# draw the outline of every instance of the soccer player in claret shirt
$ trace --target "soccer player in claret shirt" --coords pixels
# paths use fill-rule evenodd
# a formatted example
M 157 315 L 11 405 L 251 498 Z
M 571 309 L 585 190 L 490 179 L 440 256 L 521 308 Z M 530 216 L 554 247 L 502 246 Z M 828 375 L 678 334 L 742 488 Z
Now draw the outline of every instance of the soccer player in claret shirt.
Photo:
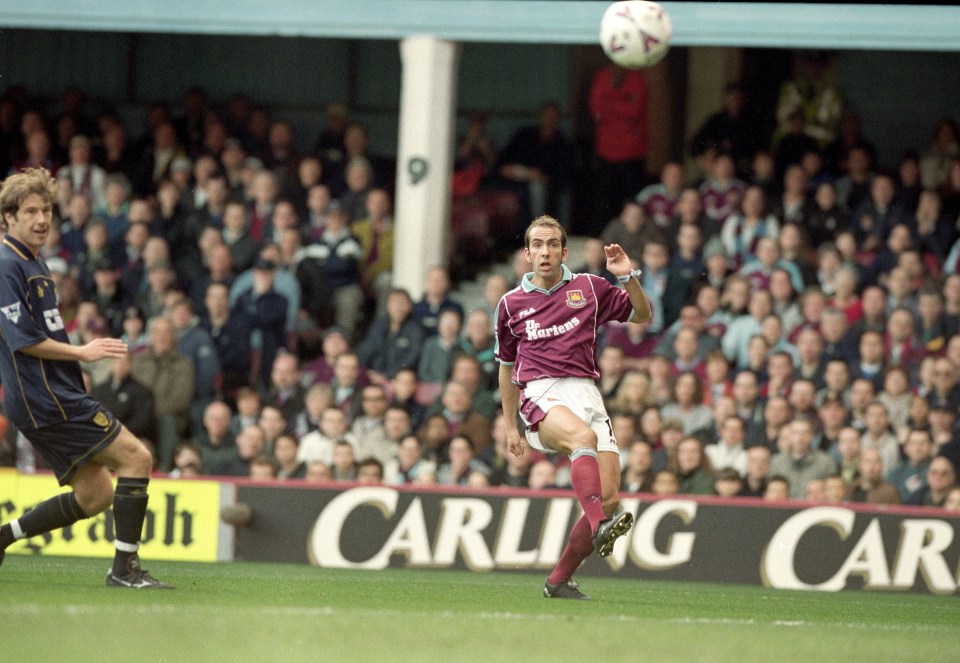
M 571 576 L 595 548 L 602 558 L 611 554 L 615 540 L 627 532 L 633 523 L 632 513 L 619 513 L 620 456 L 605 407 L 595 382 L 599 377 L 595 362 L 597 329 L 608 320 L 646 322 L 652 318 L 651 306 L 638 280 L 640 270 L 633 270 L 629 257 L 618 244 L 605 246 L 606 267 L 623 285 L 622 289 L 597 276 L 572 273 L 564 263 L 568 255 L 565 231 L 555 219 L 541 215 L 526 230 L 524 255 L 534 271 L 523 275 L 520 285 L 504 295 L 497 306 L 497 357 L 501 365 L 499 375 L 503 411 L 507 421 L 515 423 L 519 408 L 528 442 L 534 449 L 559 451 L 571 455 L 571 483 L 584 514 L 573 527 L 563 555 L 545 583 L 544 594 L 547 598 L 587 599 Z M 511 453 L 519 457 L 525 448 L 516 425 L 508 427 L 507 439 Z
M 60 484 L 74 488 L 45 501 L 0 528 L 0 564 L 6 548 L 15 541 L 61 528 L 104 511 L 112 503 L 116 530 L 114 563 L 106 578 L 106 585 L 140 589 L 170 589 L 170 585 L 160 582 L 140 567 L 138 548 L 148 500 L 147 489 L 153 459 L 145 446 L 107 410 L 86 394 L 78 361 L 90 362 L 125 355 L 128 347 L 119 339 L 101 338 L 82 346 L 70 345 L 58 308 L 54 282 L 40 253 L 50 229 L 57 185 L 46 169 L 34 168 L 9 176 L 0 186 L 0 209 L 6 234 L 0 246 L 0 377 L 3 385 L 6 414 L 54 471 Z M 112 487 L 110 469 L 118 475 L 116 491 Z

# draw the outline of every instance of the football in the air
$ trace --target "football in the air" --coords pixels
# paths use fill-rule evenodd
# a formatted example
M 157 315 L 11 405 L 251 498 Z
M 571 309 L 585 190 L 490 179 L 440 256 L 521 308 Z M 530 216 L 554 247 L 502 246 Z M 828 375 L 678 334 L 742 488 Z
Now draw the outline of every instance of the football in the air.
M 669 49 L 672 32 L 672 26 L 670 18 L 666 11 L 656 2 L 644 0 L 625 0 L 611 4 L 604 13 L 600 26 L 600 42 L 607 56 L 615 63 L 625 68 L 636 69 L 650 67 L 661 61 Z

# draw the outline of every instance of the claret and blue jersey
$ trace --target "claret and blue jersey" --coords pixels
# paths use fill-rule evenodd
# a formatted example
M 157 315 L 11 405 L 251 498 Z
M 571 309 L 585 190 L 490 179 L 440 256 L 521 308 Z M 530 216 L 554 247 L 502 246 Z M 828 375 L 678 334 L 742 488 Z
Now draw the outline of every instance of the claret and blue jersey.
M 3 385 L 6 414 L 19 429 L 34 429 L 80 417 L 85 418 L 95 416 L 97 404 L 86 395 L 79 365 L 76 361 L 44 360 L 18 351 L 23 348 L 38 344 L 48 338 L 70 343 L 59 312 L 54 282 L 43 259 L 34 256 L 25 245 L 9 235 L 0 244 L 0 377 Z
M 496 356 L 502 364 L 513 365 L 512 381 L 522 386 L 533 380 L 548 377 L 578 377 L 599 379 L 595 358 L 598 328 L 606 322 L 629 320 L 634 309 L 626 292 L 602 278 L 588 274 L 573 274 L 564 264 L 560 282 L 549 291 L 538 288 L 530 281 L 531 274 L 526 275 L 518 286 L 502 297 L 497 309 L 496 334 Z

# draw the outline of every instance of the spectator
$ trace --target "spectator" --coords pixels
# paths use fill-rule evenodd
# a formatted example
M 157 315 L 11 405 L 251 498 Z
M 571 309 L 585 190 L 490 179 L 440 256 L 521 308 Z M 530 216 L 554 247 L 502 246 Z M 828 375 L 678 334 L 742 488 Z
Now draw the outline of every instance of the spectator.
M 516 193 L 521 201 L 521 207 L 527 211 L 525 218 L 536 218 L 547 213 L 569 227 L 568 198 L 572 179 L 573 147 L 560 128 L 561 118 L 561 109 L 556 103 L 549 103 L 540 108 L 537 124 L 522 127 L 516 131 L 501 153 L 497 168 L 503 186 Z
M 749 312 L 735 318 L 730 324 L 721 340 L 724 353 L 734 366 L 738 368 L 745 368 L 748 363 L 748 347 L 750 339 L 761 331 L 761 323 L 766 316 L 771 313 L 772 299 L 769 291 L 760 289 L 752 292 L 749 296 Z
M 321 354 L 315 359 L 303 365 L 301 371 L 305 384 L 330 383 L 334 378 L 334 366 L 336 358 L 350 350 L 350 343 L 344 330 L 335 326 L 331 326 L 324 331 L 321 340 Z M 365 377 L 361 377 L 361 381 L 365 383 Z
M 627 413 L 639 418 L 647 408 L 651 407 L 652 403 L 649 377 L 643 372 L 635 370 L 628 370 L 624 374 L 613 396 L 607 402 L 608 410 Z
M 297 456 L 299 443 L 294 435 L 285 433 L 280 435 L 274 442 L 274 457 L 277 467 L 277 478 L 284 479 L 301 479 L 306 477 L 306 464 L 298 460 Z
M 334 405 L 344 411 L 350 420 L 359 411 L 360 407 L 359 389 L 363 386 L 359 380 L 361 373 L 359 359 L 354 352 L 345 352 L 337 357 L 334 364 L 334 377 L 330 384 L 333 390 L 334 398 Z
M 869 381 L 875 391 L 879 391 L 882 387 L 883 372 L 886 368 L 883 350 L 883 337 L 881 333 L 873 331 L 866 331 L 860 336 L 859 347 L 859 361 L 851 365 L 851 377 L 854 382 L 858 379 L 865 379 Z
M 177 447 L 174 453 L 174 465 L 168 476 L 173 479 L 193 477 L 198 477 L 203 474 L 203 470 L 200 450 L 196 446 L 189 442 L 181 442 Z
M 714 423 L 711 409 L 703 404 L 703 391 L 701 379 L 695 372 L 686 371 L 677 376 L 675 382 L 671 402 L 661 409 L 662 417 L 667 418 L 674 418 L 683 422 L 684 435 L 695 435 L 712 428 Z
M 237 435 L 235 453 L 231 458 L 220 466 L 219 471 L 221 475 L 239 477 L 251 477 L 251 465 L 255 459 L 265 452 L 266 447 L 265 440 L 265 435 L 262 429 L 254 423 L 244 427 Z
M 206 316 L 205 299 L 208 287 L 213 284 L 224 285 L 228 291 L 235 279 L 230 251 L 226 245 L 219 241 L 206 252 L 205 260 L 207 269 L 206 273 L 197 277 L 191 285 L 188 293 L 194 305 L 194 311 L 202 316 Z
M 341 440 L 335 444 L 333 451 L 331 468 L 334 481 L 354 481 L 357 477 L 357 464 L 353 447 L 350 443 Z
M 649 218 L 641 205 L 634 200 L 627 200 L 623 204 L 618 216 L 609 221 L 600 235 L 600 240 L 603 245 L 619 244 L 629 256 L 642 256 L 645 244 L 654 239 L 662 239 L 662 232 Z
M 350 430 L 346 414 L 340 409 L 336 407 L 330 407 L 324 411 L 320 418 L 320 424 L 319 429 L 307 434 L 301 439 L 297 454 L 297 459 L 308 464 L 314 461 L 320 461 L 330 466 L 333 462 L 333 455 L 334 449 L 338 443 L 344 442 L 352 446 L 356 442 Z
M 741 476 L 737 471 L 731 468 L 725 468 L 717 472 L 715 476 L 714 487 L 714 493 L 722 497 L 737 497 L 742 489 L 743 483 Z
M 460 315 L 456 310 L 448 309 L 440 314 L 436 334 L 430 336 L 423 342 L 418 360 L 417 377 L 421 382 L 438 384 L 443 382 L 449 373 L 453 354 L 458 350 L 460 337 L 461 321 Z
M 252 286 L 238 294 L 235 307 L 241 309 L 250 320 L 253 333 L 251 345 L 258 350 L 257 357 L 259 365 L 257 380 L 265 384 L 268 382 L 273 361 L 281 349 L 286 347 L 286 320 L 288 301 L 286 297 L 275 290 L 274 286 L 277 273 L 277 263 L 261 256 L 254 264 L 252 271 Z
M 273 362 L 270 374 L 270 385 L 263 395 L 263 402 L 277 407 L 288 422 L 292 422 L 304 407 L 304 392 L 301 382 L 301 376 L 296 356 L 287 352 L 282 352 L 276 356 Z
M 600 377 L 597 385 L 602 397 L 607 400 L 615 393 L 625 372 L 624 357 L 624 351 L 617 345 L 607 345 L 601 350 L 597 359 L 597 367 Z
M 791 499 L 796 499 L 791 496 L 791 489 L 789 480 L 785 477 L 780 475 L 774 475 L 769 478 L 763 496 L 764 502 L 782 502 Z
M 440 414 L 447 427 L 449 437 L 460 436 L 469 437 L 474 452 L 481 453 L 489 446 L 491 439 L 491 427 L 490 420 L 472 408 L 468 388 L 462 384 L 454 381 L 449 381 L 445 385 L 441 401 L 443 408 Z M 427 429 L 430 424 L 428 420 L 418 431 L 418 436 L 422 439 L 427 433 Z
M 653 488 L 653 476 L 651 471 L 653 447 L 650 443 L 642 439 L 636 439 L 630 443 L 625 467 L 621 473 L 621 490 L 627 492 L 651 492 Z
M 491 328 L 491 333 L 494 329 L 493 322 L 498 304 L 503 295 L 511 288 L 510 283 L 502 274 L 494 273 L 488 276 L 484 282 L 483 295 L 483 303 L 482 308 L 489 316 Z M 521 249 L 519 254 L 522 259 L 523 254 Z
M 821 504 L 826 503 L 825 479 L 814 479 L 807 482 L 806 493 L 803 499 L 807 502 L 817 504 Z
M 319 322 L 332 320 L 349 338 L 353 338 L 361 314 L 364 300 L 359 267 L 364 253 L 358 240 L 348 229 L 346 212 L 334 201 L 327 206 L 326 224 L 322 234 L 298 253 L 295 258 L 297 262 L 296 275 L 304 296 L 304 308 Z
M 166 314 L 165 307 L 165 299 L 175 284 L 175 274 L 170 265 L 169 261 L 165 259 L 160 259 L 146 266 L 146 288 L 142 290 L 138 299 L 134 304 L 149 318 Z
M 906 213 L 894 205 L 896 189 L 892 177 L 884 173 L 879 173 L 872 179 L 869 196 L 852 209 L 851 227 L 858 246 L 863 251 L 875 251 L 880 248 L 894 226 L 906 219 Z
M 671 470 L 663 469 L 656 473 L 653 484 L 653 493 L 660 496 L 665 496 L 674 495 L 679 492 L 680 484 L 677 474 Z
M 298 440 L 308 433 L 318 430 L 321 416 L 326 409 L 333 406 L 333 392 L 329 384 L 315 384 L 306 390 L 304 397 L 304 407 L 293 419 L 292 429 Z
M 650 131 L 648 113 L 648 92 L 645 76 L 642 71 L 625 69 L 612 63 L 594 73 L 591 83 L 588 102 L 590 114 L 595 125 L 594 155 L 597 159 L 596 178 L 599 186 L 596 197 L 596 220 L 601 223 L 628 198 L 635 195 L 646 178 L 646 157 L 650 147 Z
M 813 198 L 813 204 L 809 209 L 804 221 L 807 231 L 814 246 L 821 246 L 825 243 L 833 240 L 839 232 L 849 229 L 850 219 L 850 212 L 838 199 L 837 185 L 832 182 L 821 182 L 816 188 Z
M 669 262 L 670 258 L 668 246 L 664 240 L 657 238 L 652 238 L 645 243 L 642 254 L 641 265 L 642 269 L 641 284 L 647 294 L 653 313 L 649 328 L 652 333 L 660 333 L 674 323 L 678 318 L 680 309 L 687 294 L 688 284 L 676 270 L 670 268 Z
M 746 172 L 750 160 L 760 147 L 756 119 L 746 112 L 744 91 L 740 84 L 736 81 L 725 84 L 723 93 L 721 109 L 707 118 L 690 141 L 690 152 L 695 157 L 710 149 L 719 152 L 730 153 L 741 172 Z
M 138 438 L 155 439 L 153 416 L 154 409 L 153 395 L 149 388 L 132 377 L 132 361 L 129 353 L 113 359 L 110 363 L 111 371 L 111 379 L 91 389 L 91 396 L 111 412 Z
M 413 314 L 419 321 L 427 337 L 437 334 L 441 315 L 444 311 L 453 310 L 458 314 L 458 318 L 462 321 L 464 314 L 462 306 L 450 297 L 450 281 L 446 268 L 438 265 L 428 269 L 425 280 L 424 294 L 422 299 L 413 306 Z
M 737 197 L 737 206 L 724 213 L 721 237 L 727 253 L 736 268 L 746 264 L 757 257 L 757 245 L 760 239 L 766 237 L 776 239 L 780 231 L 780 224 L 774 216 L 767 213 L 765 206 L 766 202 L 762 190 L 756 186 L 750 186 L 743 192 L 742 201 Z
M 170 308 L 169 316 L 177 336 L 176 344 L 180 354 L 190 361 L 194 368 L 194 378 L 193 401 L 191 408 L 192 418 L 197 421 L 201 418 L 203 409 L 218 393 L 221 382 L 221 364 L 214 342 L 208 331 L 201 326 L 199 317 L 194 314 L 192 301 L 181 295 Z
M 449 462 L 440 466 L 437 472 L 438 483 L 445 485 L 461 486 L 466 485 L 472 473 L 477 472 L 488 475 L 490 470 L 475 458 L 475 447 L 470 438 L 463 435 L 455 435 L 449 443 Z
M 808 177 L 801 165 L 795 164 L 787 167 L 783 179 L 784 189 L 778 200 L 771 205 L 772 213 L 782 226 L 791 223 L 803 223 L 813 213 L 813 203 L 808 197 Z
M 734 470 L 741 476 L 746 476 L 748 469 L 748 453 L 744 446 L 746 438 L 746 427 L 742 419 L 736 416 L 729 416 L 721 423 L 720 437 L 715 444 L 709 444 L 705 447 L 704 451 L 712 467 L 716 470 L 730 468 Z
M 789 483 L 790 499 L 803 499 L 806 493 L 806 483 L 813 479 L 823 479 L 827 476 L 836 472 L 836 462 L 825 453 L 811 448 L 816 430 L 813 422 L 805 418 L 797 418 L 790 424 L 789 449 L 775 455 L 771 461 L 771 474 L 784 476 Z
M 767 478 L 770 469 L 771 451 L 767 446 L 755 446 L 747 449 L 746 470 L 743 484 L 738 496 L 758 498 L 764 497 L 767 489 Z
M 925 429 L 913 429 L 908 432 L 903 448 L 907 461 L 890 470 L 886 475 L 886 480 L 892 484 L 898 491 L 902 500 L 906 500 L 909 496 L 925 487 L 928 470 L 933 457 L 934 449 L 933 439 L 929 431 Z
M 707 260 L 707 248 L 711 246 L 711 253 L 715 247 L 722 248 L 722 243 L 712 241 L 718 239 L 721 231 L 721 224 L 717 221 L 706 215 L 698 188 L 691 186 L 686 186 L 681 189 L 674 207 L 674 213 L 666 227 L 667 238 L 673 238 L 678 235 L 680 227 L 687 225 L 694 225 L 701 229 L 701 237 L 704 241 L 704 260 Z M 658 227 L 661 227 L 655 215 L 651 217 Z
M 713 470 L 709 461 L 704 454 L 702 441 L 694 437 L 687 437 L 681 440 L 677 448 L 676 456 L 672 464 L 680 480 L 679 492 L 683 494 L 700 495 L 714 495 L 714 481 Z
M 152 139 L 151 144 L 147 146 L 140 159 L 135 184 L 135 189 L 138 194 L 145 195 L 154 194 L 159 181 L 169 176 L 171 167 L 175 159 L 186 156 L 185 151 L 179 143 L 174 126 L 167 118 L 158 118 L 151 127 Z
M 867 448 L 861 453 L 859 469 L 859 479 L 852 496 L 852 501 L 874 504 L 900 504 L 902 500 L 899 492 L 894 486 L 884 480 L 883 463 L 882 455 L 877 449 Z
M 211 401 L 204 410 L 202 428 L 193 438 L 193 445 L 199 451 L 205 471 L 210 474 L 221 474 L 221 468 L 226 464 L 236 455 L 235 440 L 230 428 L 231 422 L 231 412 L 229 407 L 224 401 Z
M 249 384 L 251 373 L 250 339 L 253 329 L 253 320 L 242 305 L 230 310 L 228 285 L 220 283 L 211 283 L 207 288 L 204 300 L 206 316 L 201 323 L 211 339 L 221 368 L 222 382 L 221 387 L 224 393 L 231 394 L 241 386 Z
M 376 318 L 358 348 L 358 354 L 370 377 L 371 381 L 382 384 L 393 378 L 398 371 L 404 368 L 416 368 L 423 339 L 422 327 L 412 313 L 413 303 L 408 293 L 401 289 L 391 289 L 386 305 L 386 313 Z
M 92 209 L 97 210 L 106 209 L 107 205 L 106 190 L 106 173 L 101 167 L 92 162 L 92 145 L 88 136 L 78 134 L 72 137 L 69 142 L 69 162 L 57 172 L 57 179 L 69 180 L 69 189 L 72 193 L 86 195 L 90 201 Z
M 156 418 L 157 449 L 161 469 L 165 471 L 171 467 L 173 451 L 186 432 L 190 405 L 193 401 L 194 384 L 194 365 L 176 349 L 173 324 L 166 318 L 155 317 L 150 320 L 149 328 L 150 344 L 148 349 L 134 356 L 132 362 L 132 377 L 150 389 L 154 397 L 154 414 Z
M 757 220 L 763 211 L 764 201 L 762 190 L 758 187 L 751 187 L 755 189 L 754 200 L 747 205 L 744 200 L 746 187 L 744 183 L 736 177 L 736 168 L 732 155 L 720 152 L 715 158 L 710 168 L 707 179 L 700 185 L 699 192 L 704 212 L 709 219 L 724 227 L 728 219 L 743 206 L 743 213 L 750 221 L 746 226 L 754 230 Z M 734 256 L 739 252 L 731 247 L 733 243 L 725 238 L 724 243 L 729 254 Z M 752 237 L 742 237 L 743 244 L 748 247 Z M 776 236 L 778 227 L 770 228 L 769 234 Z
M 391 382 L 389 390 L 391 397 L 390 406 L 404 409 L 409 415 L 412 427 L 416 430 L 422 424 L 426 413 L 426 407 L 417 400 L 417 394 L 418 384 L 415 372 L 411 369 L 399 370 Z
M 394 225 L 391 213 L 391 201 L 389 193 L 382 189 L 373 189 L 366 198 L 366 217 L 352 223 L 350 230 L 360 243 L 363 250 L 363 258 L 360 264 L 361 279 L 366 292 L 376 298 L 378 311 L 384 307 L 386 298 L 390 290 L 394 252 Z
M 490 317 L 485 309 L 474 309 L 468 315 L 465 323 L 463 336 L 458 347 L 459 352 L 474 358 L 480 366 L 481 376 L 480 386 L 484 389 L 489 391 L 498 387 L 497 383 L 499 366 L 495 358 L 494 351 L 495 339 L 492 329 Z
M 268 403 L 261 408 L 258 424 L 264 434 L 265 448 L 268 453 L 273 453 L 275 442 L 280 435 L 288 432 L 288 423 L 281 410 L 275 406 Z
M 931 460 L 926 477 L 926 485 L 908 496 L 904 503 L 909 505 L 930 506 L 943 506 L 946 496 L 956 484 L 956 477 L 954 465 L 946 457 L 938 456 Z
M 940 188 L 946 182 L 954 158 L 960 155 L 960 132 L 955 121 L 947 117 L 938 121 L 934 129 L 932 137 L 928 145 L 924 150 L 920 159 L 920 170 L 923 187 L 931 190 Z
M 382 484 L 384 477 L 384 466 L 377 458 L 368 457 L 358 463 L 357 467 L 356 482 L 364 484 Z
M 583 252 L 584 256 L 584 263 L 577 268 L 572 270 L 575 273 L 586 273 L 601 277 L 616 285 L 617 283 L 616 278 L 606 270 L 606 258 L 603 249 L 603 243 L 598 238 L 588 238 L 584 244 Z
M 388 405 L 386 391 L 382 385 L 371 384 L 363 387 L 361 397 L 361 407 L 353 421 L 350 430 L 353 437 L 354 448 L 358 458 L 375 457 L 386 463 L 396 455 L 396 442 L 388 437 L 385 427 L 385 417 Z
M 842 504 L 850 501 L 850 488 L 843 479 L 835 474 L 832 474 L 823 480 L 823 491 L 824 501 L 828 504 Z
M 329 465 L 320 461 L 314 461 L 307 464 L 307 468 L 305 480 L 314 483 L 328 483 L 333 481 L 333 476 Z
M 354 222 L 362 218 L 365 213 L 367 200 L 374 184 L 374 175 L 372 166 L 367 158 L 361 155 L 357 155 L 347 160 L 344 171 L 344 177 L 346 188 L 339 196 L 339 200 L 347 214 L 348 220 Z
M 396 458 L 385 466 L 386 483 L 394 485 L 411 484 L 421 472 L 436 472 L 436 464 L 425 458 L 422 445 L 415 435 L 408 435 L 401 440 L 397 450 Z
M 231 263 L 235 269 L 242 271 L 248 269 L 256 258 L 257 248 L 257 243 L 250 233 L 246 208 L 242 201 L 228 201 L 225 205 L 222 222 L 222 238 L 230 253 Z

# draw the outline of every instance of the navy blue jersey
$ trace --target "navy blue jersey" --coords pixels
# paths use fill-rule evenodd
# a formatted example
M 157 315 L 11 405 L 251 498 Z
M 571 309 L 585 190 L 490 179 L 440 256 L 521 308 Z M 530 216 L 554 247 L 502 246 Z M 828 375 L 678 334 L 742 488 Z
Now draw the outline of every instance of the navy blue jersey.
M 21 430 L 35 429 L 77 418 L 95 417 L 96 404 L 87 396 L 78 362 L 40 359 L 18 351 L 23 348 L 37 344 L 49 338 L 66 343 L 70 343 L 58 308 L 54 283 L 44 260 L 33 256 L 30 250 L 14 238 L 6 236 L 0 247 L 0 371 L 4 392 L 4 403 L 8 417 Z

